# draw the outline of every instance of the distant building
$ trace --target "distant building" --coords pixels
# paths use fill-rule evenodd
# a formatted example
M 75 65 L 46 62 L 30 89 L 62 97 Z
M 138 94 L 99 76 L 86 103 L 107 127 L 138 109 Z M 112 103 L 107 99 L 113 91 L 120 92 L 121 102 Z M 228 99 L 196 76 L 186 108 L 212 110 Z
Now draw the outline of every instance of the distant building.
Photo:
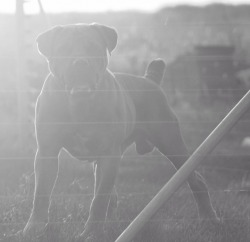
M 210 104 L 216 100 L 224 101 L 237 99 L 242 96 L 245 91 L 246 87 L 244 83 L 239 77 L 238 73 L 243 70 L 247 69 L 247 65 L 245 61 L 240 61 L 235 58 L 235 50 L 234 46 L 212 45 L 197 45 L 188 53 L 178 56 L 173 62 L 168 65 L 166 72 L 165 81 L 167 86 L 166 90 L 172 90 L 172 96 L 180 96 L 189 101 L 199 101 Z
M 234 95 L 234 91 L 240 88 L 240 83 L 236 79 L 236 72 L 239 67 L 239 63 L 234 59 L 234 53 L 235 49 L 234 46 L 212 45 L 211 46 L 207 45 L 205 46 L 199 45 L 195 47 L 194 51 L 196 55 L 196 60 L 202 85 L 201 92 L 202 97 L 211 102 L 212 101 L 218 99 L 231 99 Z

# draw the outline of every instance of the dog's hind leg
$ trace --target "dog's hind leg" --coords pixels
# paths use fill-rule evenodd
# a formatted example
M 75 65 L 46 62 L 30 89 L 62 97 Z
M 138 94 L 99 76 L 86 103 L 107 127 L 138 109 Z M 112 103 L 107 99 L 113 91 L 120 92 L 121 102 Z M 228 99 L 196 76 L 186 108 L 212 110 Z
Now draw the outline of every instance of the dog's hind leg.
M 180 132 L 179 125 L 176 118 L 176 122 L 168 122 L 159 124 L 155 127 L 154 132 L 155 137 L 153 142 L 160 152 L 167 157 L 168 157 L 177 170 L 182 166 L 189 156 L 187 149 Z M 190 175 L 188 179 L 188 183 L 191 189 L 197 205 L 200 218 L 203 219 L 213 219 L 218 220 L 217 215 L 211 203 L 211 202 L 207 186 L 203 177 L 196 171 Z

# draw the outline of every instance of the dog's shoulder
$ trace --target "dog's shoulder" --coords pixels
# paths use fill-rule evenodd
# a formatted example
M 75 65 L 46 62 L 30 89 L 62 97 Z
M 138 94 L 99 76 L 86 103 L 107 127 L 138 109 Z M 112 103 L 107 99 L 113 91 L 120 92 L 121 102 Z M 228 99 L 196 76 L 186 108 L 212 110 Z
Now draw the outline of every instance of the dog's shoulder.
M 144 89 L 154 90 L 159 89 L 159 86 L 151 80 L 142 76 L 138 76 L 130 74 L 122 73 L 114 73 L 114 75 L 116 79 L 125 89 L 130 90 L 146 90 Z
M 48 112 L 48 110 L 53 110 L 53 113 L 58 113 L 61 109 L 65 109 L 67 105 L 67 97 L 62 84 L 60 84 L 60 80 L 57 79 L 50 73 L 46 78 L 40 93 L 37 99 L 36 106 L 36 111 L 38 112 L 45 111 L 43 112 Z
M 49 73 L 44 82 L 44 84 L 42 88 L 42 90 L 45 90 L 47 92 L 54 92 L 56 90 L 64 90 L 64 85 L 62 81 L 63 80 L 60 80 L 51 73 Z

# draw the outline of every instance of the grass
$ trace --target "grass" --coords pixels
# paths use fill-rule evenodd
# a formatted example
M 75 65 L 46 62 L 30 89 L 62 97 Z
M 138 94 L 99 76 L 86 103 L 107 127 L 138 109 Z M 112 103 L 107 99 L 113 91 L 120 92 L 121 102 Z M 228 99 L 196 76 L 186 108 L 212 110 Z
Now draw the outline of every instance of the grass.
M 248 168 L 249 152 L 244 153 L 239 144 L 246 135 L 247 123 L 242 122 L 233 129 L 218 146 L 213 155 L 209 157 L 205 163 L 209 165 L 200 169 L 208 181 L 213 203 L 222 221 L 219 225 L 211 221 L 200 222 L 193 198 L 187 185 L 183 185 L 163 207 L 158 211 L 135 237 L 132 242 L 250 242 L 250 225 L 249 221 L 250 209 L 250 198 L 249 193 L 239 193 L 239 177 L 245 174 Z M 84 166 L 83 177 L 80 183 L 75 183 L 67 190 L 59 189 L 53 197 L 50 212 L 50 224 L 38 238 L 29 238 L 25 240 L 17 232 L 23 229 L 28 219 L 31 207 L 34 181 L 32 177 L 24 175 L 15 191 L 0 191 L 0 242 L 73 242 L 75 235 L 81 232 L 88 216 L 88 212 L 93 191 L 93 175 L 90 170 L 89 166 Z M 175 172 L 172 166 L 164 162 L 162 157 L 157 153 L 153 153 L 153 156 L 146 156 L 139 158 L 127 158 L 122 163 L 117 182 L 119 201 L 117 212 L 118 221 L 109 221 L 106 225 L 106 242 L 113 242 Z M 227 112 L 227 110 L 214 120 L 216 110 L 212 110 L 194 113 L 191 108 L 183 107 L 187 112 L 179 115 L 182 126 L 182 132 L 191 152 L 198 146 Z
M 134 242 L 163 242 L 167 241 L 172 242 L 236 242 L 247 242 L 250 238 L 249 209 L 249 196 L 241 196 L 235 191 L 235 187 L 233 182 L 228 191 L 218 189 L 211 192 L 212 199 L 216 209 L 224 221 L 220 224 L 215 224 L 211 221 L 199 222 L 197 213 L 193 198 L 187 185 L 182 186 L 174 195 L 157 213 L 134 238 Z M 152 198 L 167 180 L 173 172 L 170 166 L 163 164 L 159 160 L 157 165 L 161 167 L 160 171 L 153 166 L 149 159 L 145 157 L 144 166 L 142 163 L 143 157 L 134 164 L 132 169 L 129 161 L 123 164 L 117 183 L 119 197 L 119 201 L 117 213 L 118 221 L 111 221 L 106 224 L 106 241 L 113 242 Z M 81 232 L 88 215 L 88 211 L 91 199 L 92 187 L 92 174 L 88 171 L 85 175 L 84 179 L 81 183 L 81 188 L 76 183 L 67 191 L 67 195 L 63 193 L 55 195 L 52 202 L 50 216 L 51 224 L 39 238 L 31 238 L 24 242 L 72 242 L 75 235 Z M 0 198 L 0 235 L 1 241 L 6 242 L 25 241 L 22 237 L 15 234 L 23 228 L 29 216 L 32 200 L 32 194 L 31 189 L 33 181 L 28 179 L 24 179 L 16 192 L 12 194 L 6 194 Z M 219 173 L 214 172 L 210 177 L 214 183 Z M 168 170 L 168 176 L 163 176 L 164 172 Z M 78 194 L 81 189 L 83 194 Z M 146 175 L 151 173 L 151 177 Z

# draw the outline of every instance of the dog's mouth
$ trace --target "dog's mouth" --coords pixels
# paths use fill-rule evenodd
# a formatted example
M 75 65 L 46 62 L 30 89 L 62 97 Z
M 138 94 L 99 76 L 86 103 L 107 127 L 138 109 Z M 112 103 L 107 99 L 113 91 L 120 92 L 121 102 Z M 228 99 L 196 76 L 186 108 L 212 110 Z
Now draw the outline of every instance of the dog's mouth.
M 92 96 L 94 90 L 88 85 L 81 85 L 83 86 L 74 87 L 69 90 L 68 91 L 69 95 L 73 98 L 79 99 L 80 98 L 84 98 Z
M 74 99 L 79 98 L 83 98 L 92 96 L 98 84 L 98 74 L 92 67 L 88 61 L 84 59 L 78 59 L 72 62 L 72 63 L 67 70 L 66 73 L 65 81 L 67 93 Z
M 87 98 L 87 99 L 92 97 L 94 95 L 95 91 L 95 87 L 83 82 L 81 85 L 67 85 L 66 83 L 65 90 L 67 93 L 69 98 L 75 101 L 79 101 Z

